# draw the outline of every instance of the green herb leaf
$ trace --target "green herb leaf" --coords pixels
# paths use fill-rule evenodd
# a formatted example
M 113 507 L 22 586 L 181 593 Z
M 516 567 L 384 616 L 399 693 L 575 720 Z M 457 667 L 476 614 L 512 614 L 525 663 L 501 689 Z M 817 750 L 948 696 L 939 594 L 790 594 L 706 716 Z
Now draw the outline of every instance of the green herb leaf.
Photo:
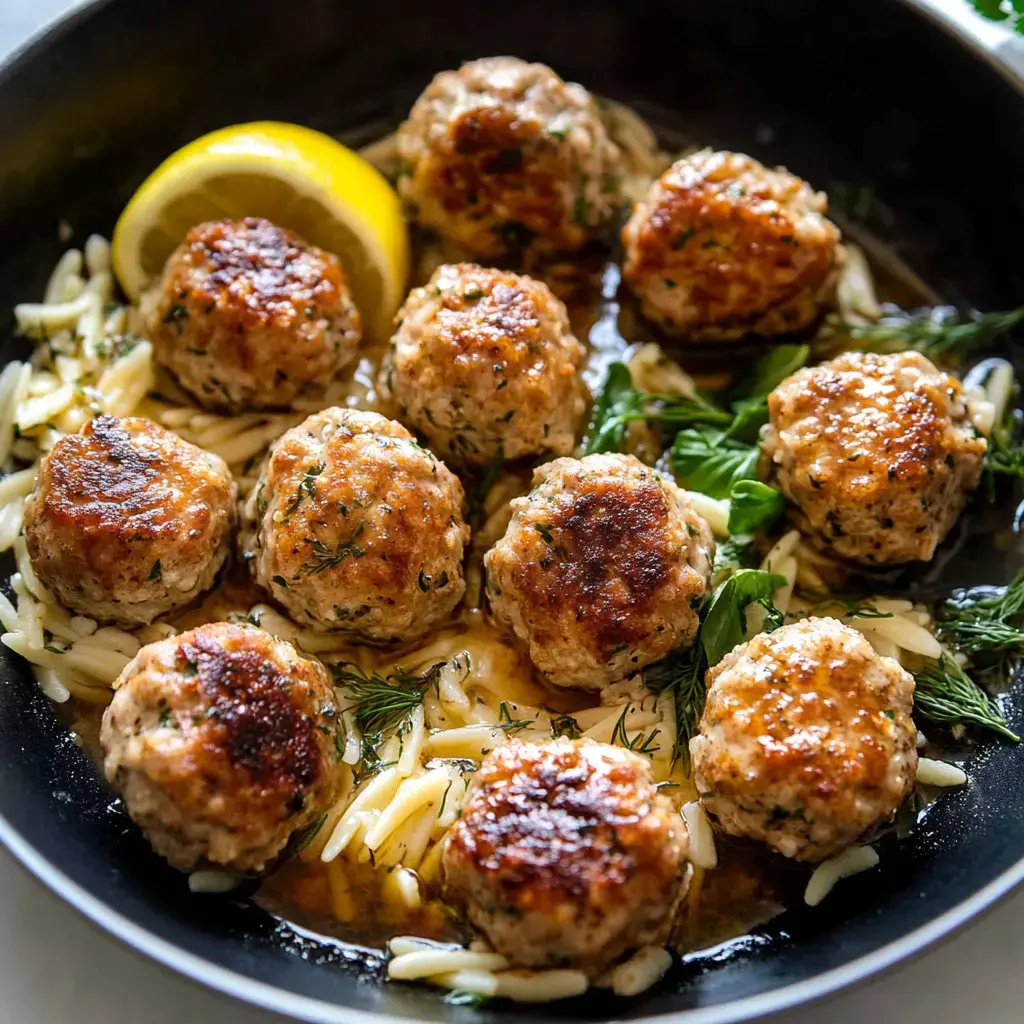
M 722 431 L 707 429 L 687 429 L 679 431 L 670 453 L 670 463 L 679 485 L 718 499 L 728 498 L 733 487 L 740 480 L 755 480 L 760 453 L 759 447 L 730 438 Z
M 747 621 L 748 607 L 755 603 L 764 608 L 766 631 L 772 631 L 783 624 L 783 618 L 772 602 L 773 591 L 786 583 L 784 577 L 762 570 L 744 569 L 735 573 L 718 589 L 708 607 L 701 630 L 701 640 L 709 667 L 713 667 L 730 651 L 750 638 Z
M 961 592 L 948 599 L 939 614 L 938 631 L 942 640 L 957 651 L 966 655 L 983 671 L 997 672 L 1003 682 L 1010 676 L 1015 660 L 1024 654 L 1024 572 L 1022 572 L 999 594 L 994 594 L 987 588 L 980 594 L 976 591 Z
M 737 390 L 738 395 L 749 397 L 768 395 L 785 379 L 807 364 L 811 350 L 810 345 L 784 344 L 771 347 L 757 359 L 750 374 L 743 382 Z
M 677 734 L 674 740 L 672 764 L 681 763 L 686 774 L 690 775 L 690 762 L 689 741 L 696 733 L 706 699 L 705 680 L 707 662 L 703 646 L 699 640 L 687 650 L 674 651 L 660 661 L 648 666 L 643 672 L 644 683 L 653 693 L 672 691 L 674 705 Z
M 159 559 L 154 562 L 154 563 L 148 576 L 148 581 L 162 581 L 162 565 Z
M 366 739 L 370 739 L 375 748 L 385 738 L 401 728 L 415 709 L 421 706 L 426 692 L 437 684 L 438 676 L 447 663 L 442 661 L 433 665 L 421 676 L 411 675 L 400 668 L 384 677 L 376 673 L 367 675 L 350 662 L 330 665 L 335 684 L 352 703 L 343 710 L 353 712 L 356 724 Z
M 730 510 L 728 520 L 728 529 L 731 534 L 748 534 L 771 524 L 783 514 L 787 505 L 785 497 L 774 488 L 755 480 L 741 480 L 733 485 L 730 492 Z
M 990 500 L 994 499 L 995 477 L 1008 477 L 1024 479 L 1024 448 L 1021 437 L 1021 429 L 1024 424 L 1020 410 L 1012 408 L 1007 411 L 1001 423 L 995 425 L 988 439 L 988 443 L 984 458 L 984 467 Z
M 664 424 L 677 428 L 699 424 L 715 424 L 728 427 L 734 417 L 728 412 L 699 397 L 691 399 L 678 396 L 649 393 L 634 388 L 629 368 L 620 361 L 610 364 L 593 410 L 591 422 L 584 444 L 584 455 L 621 450 L 629 423 L 638 420 Z
M 944 725 L 973 724 L 992 731 L 1016 743 L 1021 739 L 1010 730 L 1004 717 L 984 690 L 951 658 L 945 655 L 915 677 L 914 707 L 924 718 Z
M 862 347 L 884 351 L 917 350 L 932 358 L 947 356 L 965 357 L 990 344 L 1024 320 L 1024 306 L 1014 310 L 992 313 L 962 321 L 945 309 L 927 310 L 916 313 L 902 313 L 885 317 L 876 325 L 845 324 L 841 326 L 854 340 L 868 343 Z

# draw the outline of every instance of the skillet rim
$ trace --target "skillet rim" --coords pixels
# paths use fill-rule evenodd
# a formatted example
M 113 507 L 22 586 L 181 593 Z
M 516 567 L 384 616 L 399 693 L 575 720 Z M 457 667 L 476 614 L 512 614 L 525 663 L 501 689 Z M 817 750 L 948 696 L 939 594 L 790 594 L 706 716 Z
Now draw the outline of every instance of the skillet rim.
M 121 945 L 188 979 L 245 1004 L 313 1024 L 379 1024 L 383 1019 L 399 1024 L 418 1024 L 417 1019 L 361 1010 L 288 991 L 221 966 L 165 940 L 114 909 L 55 867 L 0 813 L 0 843 L 35 880 Z M 821 1001 L 861 982 L 888 972 L 955 935 L 1024 884 L 1024 854 L 1016 864 L 952 908 L 908 934 L 846 964 L 768 992 L 717 1005 L 633 1018 L 637 1022 L 677 1020 L 686 1024 L 735 1024 Z M 76 26 L 119 0 L 81 0 L 72 10 L 47 22 L 0 60 L 0 90 L 26 66 L 35 61 Z M 1018 66 L 1004 47 L 988 47 L 929 0 L 898 0 L 929 21 L 1001 76 L 1024 99 L 1024 59 Z

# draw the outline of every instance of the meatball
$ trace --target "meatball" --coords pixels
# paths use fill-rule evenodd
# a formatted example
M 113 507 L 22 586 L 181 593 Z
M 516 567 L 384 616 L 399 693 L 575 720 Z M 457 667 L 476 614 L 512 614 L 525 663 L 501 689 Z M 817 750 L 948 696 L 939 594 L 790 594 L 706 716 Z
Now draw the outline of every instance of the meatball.
M 33 571 L 63 606 L 93 618 L 130 625 L 147 623 L 187 604 L 210 587 L 230 552 L 237 489 L 224 460 L 189 443 L 145 418 L 120 418 L 104 415 L 86 424 L 79 433 L 62 437 L 42 460 L 35 488 L 24 506 L 24 533 Z
M 103 715 L 100 737 L 107 780 L 122 794 L 127 811 L 156 851 L 178 870 L 211 866 L 247 872 L 261 872 L 284 848 L 292 836 L 313 824 L 340 795 L 340 765 L 336 742 L 341 722 L 328 674 L 319 662 L 301 657 L 290 644 L 253 627 L 221 622 L 207 625 L 145 646 L 120 674 L 112 701 Z
M 443 855 L 445 898 L 465 914 L 495 950 L 521 966 L 531 968 L 577 967 L 595 976 L 629 950 L 642 945 L 663 943 L 669 936 L 676 907 L 685 894 L 687 835 L 682 817 L 654 785 L 648 760 L 626 749 L 593 741 L 561 739 L 540 742 L 513 740 L 488 754 L 472 780 L 461 816 L 448 835 Z
M 318 629 L 343 631 L 367 642 L 383 643 L 419 637 L 449 616 L 464 594 L 463 553 L 470 531 L 463 519 L 464 490 L 457 478 L 430 452 L 420 447 L 404 427 L 377 414 L 333 408 L 317 413 L 281 436 L 244 508 L 243 551 L 256 581 L 268 590 L 296 621 Z
M 632 456 L 605 454 L 578 459 L 562 458 L 536 469 L 531 493 L 510 503 L 514 513 L 504 536 L 485 556 L 487 591 L 494 616 L 528 644 L 531 660 L 551 684 L 592 689 L 619 679 L 661 658 L 674 648 L 692 643 L 698 628 L 700 608 L 708 592 L 715 546 L 709 526 L 693 509 L 683 491 Z
M 608 137 L 593 97 L 580 85 L 565 82 L 547 66 L 504 56 L 477 60 L 436 76 L 414 105 L 396 140 L 403 171 L 397 186 L 416 220 L 483 258 L 529 249 L 544 252 L 577 250 L 613 216 L 619 202 L 620 151 Z
M 292 407 L 298 398 L 320 395 L 354 356 L 360 339 L 360 318 L 350 296 L 342 268 L 334 256 L 304 242 L 294 233 L 259 218 L 205 223 L 193 228 L 167 262 L 161 279 L 142 297 L 140 309 L 155 358 L 205 407 L 228 412 Z
M 770 335 L 792 332 L 810 326 L 833 301 L 842 255 L 839 230 L 825 217 L 827 198 L 784 169 L 769 170 L 746 155 L 705 150 L 675 162 L 651 187 L 645 200 L 637 204 L 621 235 L 625 249 L 624 278 L 641 303 L 642 312 L 669 332 L 697 341 L 726 341 L 751 333 Z
M 762 439 L 767 472 L 795 507 L 795 520 L 802 530 L 841 557 L 869 566 L 929 560 L 965 505 L 967 494 L 979 484 L 986 441 L 974 433 L 958 381 L 915 352 L 881 355 L 850 352 L 819 366 L 803 369 L 781 383 L 768 397 L 770 420 Z
M 760 840 L 787 857 L 813 862 L 831 857 L 892 815 L 914 786 L 917 766 L 916 728 L 911 718 L 914 678 L 894 660 L 877 654 L 862 634 L 832 618 L 809 618 L 757 636 L 732 651 L 706 675 L 707 699 L 697 734 L 690 743 L 695 784 L 710 818 L 726 833 Z
M 566 309 L 545 284 L 525 276 L 469 264 L 440 266 L 426 286 L 412 291 L 399 314 L 399 325 L 381 373 L 381 393 L 398 405 L 400 417 L 426 437 L 431 446 L 451 462 L 487 466 L 494 458 L 513 459 L 542 452 L 566 455 L 574 448 L 576 427 L 586 406 L 578 369 L 585 352 L 571 332 Z

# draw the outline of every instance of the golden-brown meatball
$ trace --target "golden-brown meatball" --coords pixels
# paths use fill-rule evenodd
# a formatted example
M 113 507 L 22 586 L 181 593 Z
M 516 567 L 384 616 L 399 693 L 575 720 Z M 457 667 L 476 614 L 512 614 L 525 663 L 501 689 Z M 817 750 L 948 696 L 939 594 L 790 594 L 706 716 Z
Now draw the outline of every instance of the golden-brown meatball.
M 433 449 L 453 463 L 487 465 L 496 457 L 509 460 L 542 452 L 564 455 L 574 449 L 576 429 L 586 404 L 578 370 L 585 351 L 571 332 L 566 309 L 545 284 L 528 277 L 471 264 L 441 265 L 426 286 L 412 291 L 399 314 L 398 327 L 381 373 L 381 393 L 397 404 L 400 418 L 425 436 Z
M 25 506 L 24 531 L 33 571 L 63 606 L 96 619 L 131 624 L 147 623 L 188 603 L 210 587 L 230 552 L 237 489 L 224 460 L 189 443 L 145 418 L 119 418 L 103 415 L 85 425 L 79 433 L 62 437 L 42 460 L 36 485 Z
M 826 197 L 783 169 L 770 170 L 743 154 L 705 150 L 679 160 L 652 185 L 645 200 L 637 204 L 623 231 L 625 280 L 639 299 L 643 313 L 670 333 L 698 341 L 731 340 L 749 333 L 772 335 L 795 331 L 812 325 L 824 308 L 832 304 L 842 254 L 839 231 L 826 217 Z
M 431 453 L 419 446 L 403 426 L 378 414 L 333 408 L 313 415 L 279 438 L 245 507 L 242 545 L 253 575 L 298 622 L 320 629 L 342 631 L 372 643 L 419 637 L 449 616 L 464 594 L 463 551 L 470 532 L 463 519 L 464 490 L 457 478 Z
M 979 482 L 986 442 L 975 434 L 966 410 L 959 382 L 913 351 L 889 355 L 848 353 L 818 366 L 803 369 L 780 384 L 768 399 L 770 422 L 764 434 L 763 449 L 769 473 L 795 507 L 798 526 L 840 556 L 869 566 L 930 560 Z
M 911 718 L 915 680 L 895 660 L 878 655 L 860 633 L 832 618 L 810 618 L 758 636 L 731 651 L 707 676 L 707 700 L 696 737 L 690 742 L 695 782 L 709 816 L 725 832 L 762 841 L 787 857 L 814 862 L 834 855 L 891 816 L 913 788 L 917 769 L 916 729 Z
M 404 168 L 397 185 L 415 219 L 483 258 L 529 249 L 546 252 L 577 250 L 612 217 L 619 201 L 620 152 L 608 137 L 592 96 L 580 85 L 565 82 L 548 67 L 508 57 L 480 59 L 437 75 L 419 98 L 398 133 L 396 145 Z
M 495 950 L 520 966 L 533 968 L 578 967 L 595 976 L 630 949 L 667 940 L 676 907 L 685 893 L 687 834 L 682 817 L 653 785 L 649 761 L 631 751 L 607 744 L 565 738 L 540 742 L 513 740 L 488 754 L 473 778 L 461 816 L 449 834 L 443 854 L 446 899 L 463 912 Z
M 251 218 L 207 223 L 194 227 L 166 263 L 162 277 L 142 298 L 141 311 L 156 359 L 205 407 L 232 412 L 291 407 L 298 398 L 320 395 L 354 356 L 361 336 L 359 315 L 352 301 L 341 266 L 334 256 L 304 242 L 292 232 L 261 219 Z
M 207 866 L 249 872 L 260 872 L 282 851 L 292 836 L 314 823 L 338 797 L 340 785 L 338 730 L 341 722 L 328 674 L 319 662 L 301 657 L 291 645 L 259 629 L 222 622 L 212 624 L 145 646 L 120 674 L 112 702 L 103 715 L 101 738 L 106 778 L 121 792 L 128 812 L 157 852 L 179 870 Z
M 532 492 L 510 503 L 514 513 L 504 536 L 486 555 L 487 591 L 493 614 L 528 644 L 531 660 L 551 683 L 592 690 L 640 669 L 695 638 L 700 609 L 708 590 L 715 547 L 711 531 L 677 486 L 632 456 L 608 454 L 556 460 L 535 470 Z

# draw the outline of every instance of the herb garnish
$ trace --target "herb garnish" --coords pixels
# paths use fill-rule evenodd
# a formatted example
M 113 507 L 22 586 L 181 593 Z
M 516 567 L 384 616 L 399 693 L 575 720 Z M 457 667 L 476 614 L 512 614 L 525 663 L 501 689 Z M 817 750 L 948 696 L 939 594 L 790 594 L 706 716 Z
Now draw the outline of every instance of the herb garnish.
M 689 742 L 695 733 L 703 710 L 706 696 L 705 677 L 707 670 L 717 664 L 725 654 L 754 635 L 748 626 L 747 613 L 750 606 L 755 604 L 763 608 L 763 623 L 757 632 L 769 632 L 783 625 L 783 616 L 772 604 L 772 592 L 784 582 L 783 578 L 762 570 L 740 569 L 720 586 L 704 610 L 698 636 L 692 646 L 684 650 L 677 650 L 644 670 L 643 677 L 647 688 L 657 693 L 671 691 L 674 703 L 677 733 L 673 749 L 673 764 L 681 763 L 689 775 Z
M 301 503 L 304 495 L 308 495 L 310 499 L 314 500 L 316 495 L 315 480 L 324 471 L 325 463 L 320 461 L 306 471 L 300 483 L 294 498 L 285 511 L 285 516 L 288 517 L 296 511 Z
M 1014 310 L 986 314 L 962 321 L 949 307 L 937 307 L 908 313 L 900 312 L 884 316 L 878 324 L 846 324 L 842 327 L 855 341 L 866 342 L 865 348 L 882 351 L 898 351 L 914 349 L 932 358 L 954 355 L 958 357 L 966 356 L 988 345 L 1024 320 L 1024 306 Z
M 680 427 L 696 424 L 717 424 L 724 427 L 729 425 L 733 418 L 731 414 L 698 395 L 693 398 L 650 393 L 634 388 L 629 368 L 622 362 L 610 364 L 593 410 L 592 419 L 584 444 L 584 454 L 593 454 L 621 450 L 629 423 L 638 420 Z
M 356 560 L 365 554 L 365 550 L 355 542 L 364 529 L 366 524 L 364 519 L 355 528 L 350 536 L 346 539 L 338 542 L 333 548 L 329 545 L 317 538 L 305 538 L 306 542 L 310 545 L 312 553 L 312 561 L 302 564 L 302 569 L 310 575 L 316 575 L 340 564 L 350 556 Z
M 1010 730 L 1004 717 L 986 692 L 947 654 L 915 676 L 914 708 L 926 719 L 945 725 L 970 723 L 989 729 L 1014 742 L 1019 742 L 1020 738 Z
M 969 592 L 957 593 L 947 601 L 938 615 L 938 631 L 942 640 L 958 652 L 968 656 L 982 671 L 995 672 L 1004 680 L 1008 678 L 1014 659 L 1024 654 L 1024 585 L 1024 572 L 1021 572 L 1001 594 L 978 597 Z

